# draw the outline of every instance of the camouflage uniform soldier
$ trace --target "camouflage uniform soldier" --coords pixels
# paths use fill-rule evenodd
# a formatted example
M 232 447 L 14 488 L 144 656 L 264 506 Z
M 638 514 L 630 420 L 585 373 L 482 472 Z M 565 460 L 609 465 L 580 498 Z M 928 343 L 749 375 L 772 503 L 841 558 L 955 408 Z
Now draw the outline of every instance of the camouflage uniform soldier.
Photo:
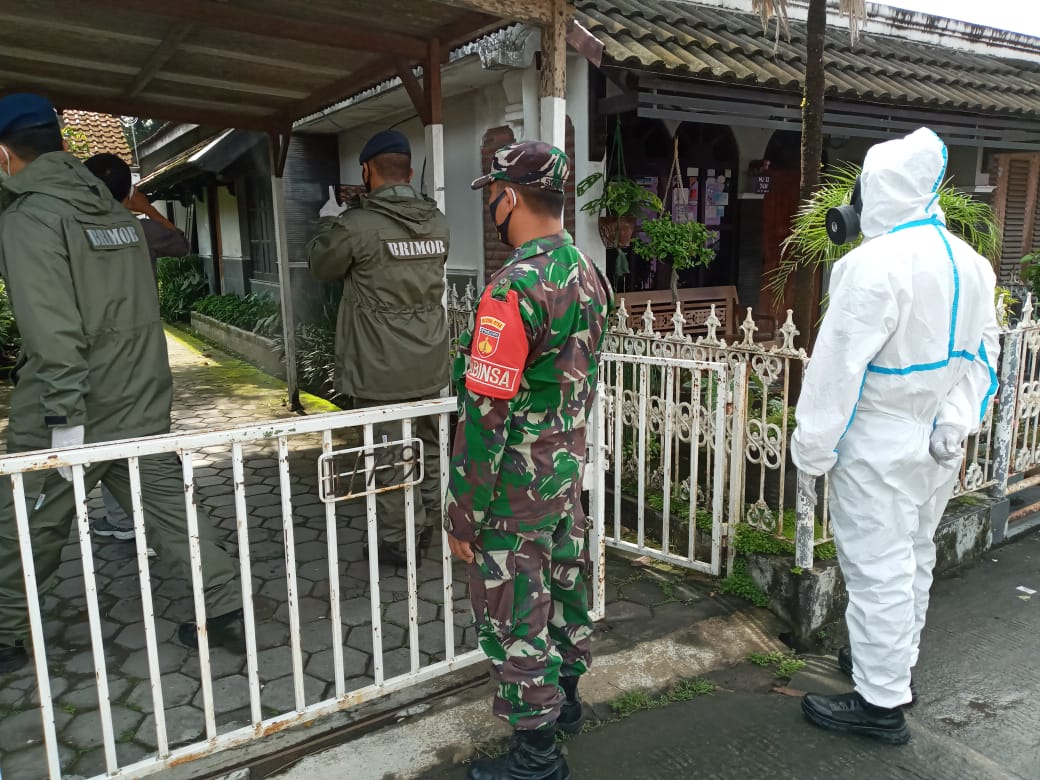
M 592 625 L 588 614 L 586 520 L 580 500 L 586 443 L 586 426 L 594 397 L 600 350 L 612 294 L 608 282 L 574 244 L 562 224 L 565 182 L 570 172 L 567 157 L 562 151 L 538 141 L 507 146 L 496 154 L 492 172 L 473 183 L 475 189 L 491 186 L 490 213 L 503 241 L 517 249 L 483 293 L 471 331 L 463 336 L 454 374 L 460 388 L 460 420 L 454 446 L 446 506 L 446 524 L 453 553 L 469 564 L 471 598 L 482 647 L 492 661 L 500 686 L 493 710 L 516 730 L 516 745 L 507 756 L 471 767 L 470 780 L 564 780 L 570 773 L 555 744 L 555 731 L 579 732 L 584 715 L 577 694 L 578 678 L 589 668 Z

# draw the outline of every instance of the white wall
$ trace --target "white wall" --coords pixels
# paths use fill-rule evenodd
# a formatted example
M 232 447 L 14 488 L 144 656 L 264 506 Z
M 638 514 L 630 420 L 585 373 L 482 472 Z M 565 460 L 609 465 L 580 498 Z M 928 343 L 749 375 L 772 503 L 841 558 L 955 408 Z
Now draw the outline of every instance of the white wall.
M 243 258 L 241 228 L 239 218 L 237 199 L 224 187 L 219 187 L 218 192 L 218 210 L 220 221 L 220 231 L 222 254 L 224 258 L 240 260 Z
M 203 201 L 197 200 L 195 203 L 195 209 L 197 229 L 198 252 L 201 257 L 213 258 L 213 251 L 209 221 L 209 210 L 207 204 Z

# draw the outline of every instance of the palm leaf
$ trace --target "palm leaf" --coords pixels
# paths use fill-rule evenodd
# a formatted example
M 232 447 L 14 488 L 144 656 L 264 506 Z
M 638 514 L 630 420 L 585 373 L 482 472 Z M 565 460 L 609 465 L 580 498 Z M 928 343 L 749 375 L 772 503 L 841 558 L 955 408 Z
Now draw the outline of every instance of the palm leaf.
M 831 208 L 848 204 L 861 168 L 854 164 L 844 163 L 825 174 L 823 182 L 810 200 L 804 202 L 792 220 L 792 232 L 781 245 L 782 251 L 780 265 L 769 274 L 767 287 L 778 303 L 782 302 L 789 280 L 798 268 L 827 266 L 844 256 L 861 243 L 861 238 L 841 246 L 831 244 L 826 231 L 826 214 Z M 939 191 L 939 204 L 945 214 L 948 228 L 993 263 L 999 262 L 1001 248 L 1001 236 L 992 207 L 957 189 L 948 181 L 943 183 Z

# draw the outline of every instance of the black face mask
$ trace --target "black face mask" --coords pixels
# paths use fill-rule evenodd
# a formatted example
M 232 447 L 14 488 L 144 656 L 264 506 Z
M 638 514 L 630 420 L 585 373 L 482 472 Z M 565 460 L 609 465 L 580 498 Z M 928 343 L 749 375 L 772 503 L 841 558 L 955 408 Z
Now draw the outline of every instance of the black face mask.
M 861 217 L 863 206 L 861 190 L 861 179 L 857 178 L 852 194 L 851 204 L 829 209 L 826 218 L 826 227 L 828 236 L 833 244 L 842 245 L 854 240 L 861 234 Z
M 508 236 L 511 219 L 513 214 L 512 210 L 500 224 L 496 220 L 496 212 L 499 204 L 510 190 L 503 190 L 489 205 L 489 211 L 492 222 L 495 226 L 501 241 L 508 246 L 512 246 L 509 241 Z M 515 203 L 515 194 L 514 196 L 514 205 Z

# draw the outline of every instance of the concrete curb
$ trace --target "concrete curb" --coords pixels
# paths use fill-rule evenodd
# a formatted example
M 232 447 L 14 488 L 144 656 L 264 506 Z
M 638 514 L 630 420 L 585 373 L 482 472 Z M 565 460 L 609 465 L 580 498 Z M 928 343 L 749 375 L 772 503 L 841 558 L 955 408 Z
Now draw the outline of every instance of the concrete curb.
M 371 780 L 377 778 L 412 780 L 440 767 L 457 764 L 473 756 L 473 745 L 509 735 L 507 726 L 490 715 L 490 702 L 494 687 L 490 684 L 429 707 L 416 707 L 414 716 L 400 721 L 395 727 L 382 729 L 325 752 L 307 757 L 289 771 L 275 776 L 284 780 Z M 751 652 L 767 652 L 784 649 L 777 637 L 781 626 L 775 617 L 761 609 L 703 620 L 659 638 L 645 641 L 595 658 L 593 669 L 582 682 L 581 694 L 587 708 L 604 717 L 609 716 L 609 704 L 625 691 L 668 689 L 679 681 L 700 676 L 742 662 Z

